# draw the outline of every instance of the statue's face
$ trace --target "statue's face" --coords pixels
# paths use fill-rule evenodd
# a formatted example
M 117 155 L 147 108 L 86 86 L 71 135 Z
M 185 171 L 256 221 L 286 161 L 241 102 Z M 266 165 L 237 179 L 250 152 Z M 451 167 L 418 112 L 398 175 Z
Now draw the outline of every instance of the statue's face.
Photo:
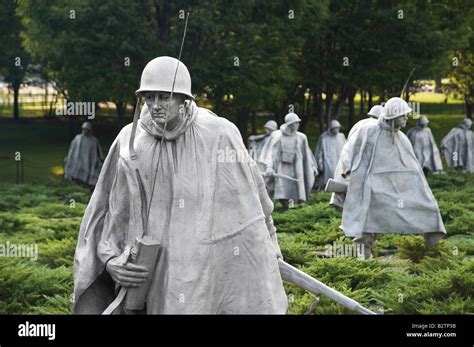
M 179 94 L 174 94 L 170 102 L 171 93 L 163 92 L 147 92 L 145 95 L 145 101 L 147 105 L 151 115 L 154 121 L 158 124 L 164 124 L 166 120 L 166 117 L 168 117 L 167 121 L 171 124 L 176 120 L 180 112 L 184 112 L 184 103 L 185 99 L 183 95 Z
M 394 126 L 397 128 L 401 128 L 405 127 L 407 123 L 408 117 L 407 115 L 403 115 L 394 119 Z
M 293 123 L 289 125 L 288 126 L 288 130 L 289 128 L 290 132 L 296 132 L 299 128 L 300 123 L 298 122 L 294 122 L 296 123 Z
M 428 125 L 424 123 L 419 125 L 422 126 L 420 127 L 424 128 Z
M 269 128 L 265 128 L 266 134 L 270 134 L 274 131 L 273 130 Z
M 88 129 L 83 128 L 82 130 L 82 134 L 86 136 L 90 136 L 92 132 L 90 131 L 92 130 Z
M 337 135 L 339 133 L 340 129 L 339 127 L 335 127 L 335 128 L 330 129 L 330 133 L 333 135 Z

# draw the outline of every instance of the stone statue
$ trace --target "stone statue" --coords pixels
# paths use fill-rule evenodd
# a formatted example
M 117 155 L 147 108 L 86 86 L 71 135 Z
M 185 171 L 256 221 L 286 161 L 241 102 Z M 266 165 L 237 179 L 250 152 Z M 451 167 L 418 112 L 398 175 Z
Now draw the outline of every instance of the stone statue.
M 423 116 L 417 121 L 417 126 L 408 130 L 407 136 L 412 144 L 416 158 L 417 158 L 426 176 L 427 176 L 429 172 L 440 173 L 443 169 L 440 154 L 431 130 L 428 126 L 429 121 L 427 117 Z
M 264 148 L 259 159 L 266 167 L 265 176 L 274 176 L 275 180 L 273 199 L 281 201 L 282 206 L 282 210 L 287 210 L 289 206 L 290 201 L 303 203 L 307 201 L 314 183 L 315 177 L 318 173 L 315 159 L 308 145 L 308 141 L 306 135 L 297 131 L 299 127 L 300 119 L 298 115 L 294 113 L 290 113 L 285 116 L 285 123 L 280 127 L 280 131 L 273 132 L 271 138 L 267 144 L 268 148 Z
M 128 293 L 145 285 L 149 286 L 145 298 L 146 304 L 140 312 L 151 314 L 249 314 L 286 313 L 287 300 L 279 270 L 278 260 L 281 256 L 271 215 L 274 205 L 266 193 L 263 180 L 255 162 L 251 159 L 234 124 L 197 105 L 191 92 L 191 77 L 185 65 L 174 58 L 163 56 L 151 60 L 144 69 L 137 95 L 146 99 L 138 121 L 139 101 L 133 122 L 122 129 L 112 145 L 81 225 L 74 261 L 75 297 L 74 312 L 100 314 L 109 305 L 116 295 L 115 287 L 119 286 Z M 161 250 L 158 261 L 150 267 L 126 261 L 131 257 L 136 260 L 137 250 L 134 246 L 137 239 L 144 243 L 145 238 L 158 242 Z M 114 312 L 131 313 L 121 303 Z
M 336 120 L 331 120 L 329 124 L 329 129 L 321 134 L 315 152 L 315 156 L 318 167 L 319 174 L 317 184 L 318 187 L 322 187 L 323 189 L 329 179 L 334 178 L 334 174 L 342 148 L 346 140 L 344 134 L 340 133 L 341 124 Z
M 368 118 L 363 119 L 355 124 L 351 129 L 348 135 L 348 138 L 360 128 L 369 125 L 377 124 L 377 121 L 384 106 L 380 105 L 376 105 L 372 107 L 368 113 Z
M 331 199 L 331 204 L 342 208 L 342 228 L 346 236 L 353 237 L 355 242 L 363 245 L 365 258 L 371 257 L 371 249 L 378 233 L 423 234 L 429 245 L 433 244 L 446 233 L 437 203 L 431 191 L 408 138 L 399 130 L 406 125 L 407 115 L 412 110 L 402 98 L 392 98 L 385 105 L 377 124 L 369 125 L 361 128 L 349 138 L 343 148 L 335 177 L 336 180 L 347 185 L 346 193 L 334 193 Z
M 266 122 L 264 126 L 265 130 L 265 134 L 253 135 L 249 136 L 248 140 L 249 142 L 249 152 L 252 158 L 257 162 L 260 154 L 261 150 L 264 146 L 268 140 L 272 132 L 278 129 L 277 123 L 273 120 L 271 120 Z
M 444 154 L 447 165 L 463 171 L 474 172 L 474 160 L 473 156 L 474 148 L 474 142 L 473 133 L 470 129 L 472 125 L 472 120 L 467 118 L 455 128 L 454 128 L 442 139 L 440 147 Z
M 100 144 L 97 138 L 92 135 L 92 126 L 90 122 L 86 122 L 82 124 L 82 133 L 77 135 L 76 136 L 71 143 L 68 154 L 64 160 L 64 177 L 69 180 L 73 180 L 93 188 L 97 182 L 99 174 L 99 167 L 102 162 L 103 155 Z

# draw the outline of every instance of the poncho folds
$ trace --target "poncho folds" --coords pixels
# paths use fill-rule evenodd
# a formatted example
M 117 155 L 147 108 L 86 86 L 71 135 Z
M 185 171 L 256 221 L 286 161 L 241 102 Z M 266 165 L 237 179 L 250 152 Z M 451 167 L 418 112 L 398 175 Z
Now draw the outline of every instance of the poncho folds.
M 458 127 L 454 128 L 442 139 L 440 147 L 443 151 L 446 162 L 448 166 L 457 168 L 458 167 L 470 172 L 474 172 L 474 160 L 473 156 L 474 148 L 474 143 L 473 132 L 467 128 L 462 123 Z
M 349 138 L 342 151 L 335 179 L 348 182 L 348 187 L 345 199 L 337 199 L 337 193 L 332 199 L 333 204 L 343 201 L 342 228 L 347 236 L 357 238 L 362 237 L 364 233 L 428 234 L 430 241 L 434 242 L 443 236 L 446 232 L 442 221 L 437 203 L 428 185 L 422 170 L 415 156 L 411 145 L 405 134 L 385 124 L 384 119 L 379 119 L 378 124 L 368 125 L 360 128 Z
M 132 245 L 136 237 L 143 235 L 143 211 L 151 204 L 148 226 L 149 235 L 161 241 L 162 252 L 154 273 L 147 299 L 147 314 L 214 313 L 286 313 L 287 303 L 276 255 L 280 253 L 271 216 L 273 205 L 265 190 L 264 184 L 254 161 L 250 159 L 237 128 L 231 123 L 192 103 L 184 126 L 175 131 L 167 132 L 163 144 L 161 162 L 157 162 L 161 141 L 147 108 L 143 108 L 135 139 L 136 160 L 131 160 L 129 154 L 130 124 L 123 128 L 112 145 L 81 225 L 74 261 L 75 279 L 75 313 L 101 313 L 114 297 L 114 285 L 104 268 L 107 260 L 122 253 L 127 245 Z M 157 178 L 152 202 L 150 198 L 155 173 Z
M 434 172 L 443 170 L 442 164 L 439 151 L 434 138 L 432 134 L 431 129 L 426 127 L 417 126 L 413 128 L 408 130 L 407 136 L 412 144 L 414 151 L 416 157 L 422 167 Z
M 315 151 L 315 157 L 318 167 L 319 175 L 317 183 L 318 186 L 324 186 L 330 178 L 334 178 L 335 169 L 339 159 L 340 154 L 346 140 L 345 136 L 341 133 L 337 133 L 336 135 L 332 135 L 329 131 L 324 131 L 320 137 Z
M 259 161 L 267 167 L 272 167 L 275 172 L 281 174 L 297 179 L 297 182 L 283 178 L 275 177 L 274 199 L 279 199 L 299 201 L 303 202 L 307 201 L 315 180 L 315 176 L 318 173 L 315 159 L 308 145 L 308 141 L 306 135 L 300 132 L 290 133 L 287 128 L 287 124 L 283 124 L 279 130 L 273 132 L 270 138 L 260 154 Z
M 249 152 L 251 156 L 254 161 L 258 162 L 258 158 L 260 154 L 262 149 L 265 145 L 266 143 L 269 139 L 271 134 L 262 134 L 258 135 L 253 135 L 249 136 L 248 140 L 249 144 Z
M 83 134 L 78 134 L 71 143 L 68 154 L 64 160 L 64 177 L 67 179 L 75 179 L 92 186 L 96 184 L 99 174 L 99 166 L 101 162 L 102 154 L 101 147 L 97 138 L 91 135 L 87 136 Z

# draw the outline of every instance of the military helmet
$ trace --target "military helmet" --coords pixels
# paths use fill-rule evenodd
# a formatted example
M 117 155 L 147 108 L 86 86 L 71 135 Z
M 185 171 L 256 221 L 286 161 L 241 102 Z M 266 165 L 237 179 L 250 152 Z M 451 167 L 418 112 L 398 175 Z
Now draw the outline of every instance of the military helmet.
M 382 116 L 386 119 L 389 120 L 405 115 L 409 114 L 412 110 L 409 106 L 407 102 L 401 98 L 397 97 L 393 97 L 386 102 L 383 108 L 380 116 Z
M 418 124 L 423 125 L 427 125 L 429 122 L 428 118 L 425 116 L 421 116 L 418 121 Z
M 329 124 L 329 130 L 336 128 L 340 128 L 341 126 L 341 124 L 336 120 L 331 120 Z
M 468 118 L 465 118 L 461 124 L 464 124 L 467 129 L 470 129 L 472 125 L 472 120 Z
M 368 115 L 372 117 L 377 119 L 380 115 L 383 109 L 383 106 L 381 105 L 376 105 L 372 107 L 368 113 Z
M 285 124 L 289 125 L 297 122 L 301 122 L 301 120 L 297 114 L 291 112 L 286 115 L 284 119 L 285 120 Z
M 193 99 L 194 98 L 191 92 L 191 76 L 186 66 L 181 62 L 178 59 L 167 56 L 161 56 L 150 61 L 143 70 L 141 77 L 140 88 L 134 93 L 138 96 L 143 93 L 149 91 L 159 91 L 171 93 L 172 89 L 174 93 L 183 94 Z M 173 87 L 173 80 L 174 82 L 174 90 Z
M 90 122 L 85 122 L 83 123 L 81 128 L 84 129 L 92 130 L 92 126 Z
M 277 125 L 276 121 L 272 120 L 270 120 L 265 123 L 264 128 L 274 131 L 276 130 L 278 126 Z

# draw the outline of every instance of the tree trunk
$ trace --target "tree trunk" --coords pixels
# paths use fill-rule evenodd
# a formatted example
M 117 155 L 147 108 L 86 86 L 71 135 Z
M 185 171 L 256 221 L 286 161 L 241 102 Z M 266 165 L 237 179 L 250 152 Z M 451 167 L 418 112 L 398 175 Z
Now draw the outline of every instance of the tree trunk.
M 340 93 L 334 107 L 333 107 L 331 120 L 332 119 L 338 119 L 339 117 L 340 110 L 341 110 L 348 95 L 349 88 L 345 87 L 347 86 L 342 86 L 341 89 Z
M 324 121 L 323 131 L 325 131 L 330 120 L 331 110 L 332 103 L 333 97 L 333 90 L 330 88 L 328 88 L 326 92 L 325 108 Z
M 127 103 L 119 101 L 120 102 L 115 102 L 117 115 L 120 121 L 123 121 L 125 116 L 126 111 Z
M 354 114 L 355 116 L 354 98 L 355 98 L 356 90 L 355 88 L 352 88 L 348 96 L 349 108 L 349 113 L 348 122 L 349 128 L 350 130 L 355 123 Z
M 19 94 L 20 84 L 15 82 L 12 83 L 14 94 L 13 115 L 13 119 L 15 120 L 19 120 Z
M 323 107 L 322 92 L 318 92 L 315 96 L 314 101 L 314 112 L 317 118 L 319 123 L 320 133 L 323 133 L 325 130 L 325 125 L 323 115 Z
M 437 77 L 435 80 L 435 92 L 438 93 L 442 93 L 442 88 L 441 77 Z
M 474 106 L 474 104 L 470 103 L 467 101 L 465 101 L 466 115 L 467 118 L 472 119 L 472 115 Z
M 302 102 L 303 104 L 302 110 L 301 111 L 302 117 L 301 127 L 300 125 L 301 132 L 304 132 L 308 123 L 309 119 L 308 106 L 308 102 L 307 100 L 303 98 Z
M 252 118 L 251 116 L 252 124 L 252 134 L 257 134 L 257 116 L 255 111 L 253 111 L 251 112 Z
M 246 147 L 248 146 L 248 141 L 247 126 L 249 118 L 249 109 L 245 108 L 240 108 L 242 109 L 237 109 L 236 120 L 237 126 L 241 134 L 243 140 Z
M 59 94 L 55 94 L 54 98 L 51 101 L 49 105 L 48 116 L 50 118 L 52 118 L 55 111 L 55 105 L 56 105 L 58 100 Z
M 362 115 L 364 114 L 365 100 L 364 101 L 366 94 L 365 90 L 361 89 L 360 92 L 360 107 L 359 114 Z
M 75 136 L 74 126 L 74 122 L 73 118 L 75 117 L 69 115 L 68 117 L 67 115 L 69 126 L 69 141 L 72 141 Z
M 373 106 L 373 96 L 372 91 L 370 88 L 368 91 L 368 110 L 370 110 Z

